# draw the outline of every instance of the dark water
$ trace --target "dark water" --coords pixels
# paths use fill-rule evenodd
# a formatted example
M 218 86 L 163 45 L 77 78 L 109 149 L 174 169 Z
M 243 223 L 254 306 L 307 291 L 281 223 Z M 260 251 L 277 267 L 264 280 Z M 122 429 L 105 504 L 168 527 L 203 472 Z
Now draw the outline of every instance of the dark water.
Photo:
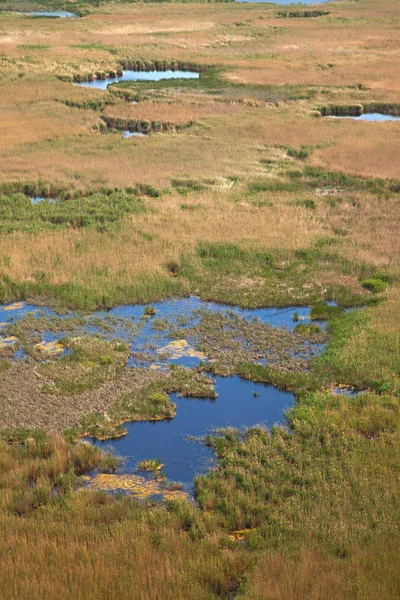
M 112 449 L 126 460 L 122 469 L 123 473 L 135 473 L 137 461 L 148 459 L 159 459 L 164 465 L 163 469 L 169 481 L 179 481 L 188 493 L 193 494 L 193 480 L 195 476 L 206 472 L 216 464 L 216 458 L 212 450 L 199 440 L 192 440 L 189 436 L 202 437 L 216 428 L 234 427 L 239 429 L 260 425 L 267 427 L 284 423 L 284 411 L 294 405 L 294 398 L 292 394 L 281 391 L 274 387 L 241 379 L 236 376 L 226 378 L 216 377 L 217 400 L 179 398 L 176 394 L 171 395 L 171 400 L 177 404 L 177 413 L 175 418 L 168 421 L 126 423 L 128 435 L 113 441 L 100 441 L 91 439 L 92 443 L 104 449 Z
M 30 16 L 40 17 L 57 18 L 80 18 L 76 14 L 66 11 L 61 10 L 58 10 L 54 11 L 43 11 L 25 12 L 20 14 L 22 14 Z
M 365 113 L 359 116 L 333 116 L 330 118 L 341 119 L 350 119 L 360 121 L 378 122 L 393 121 L 400 121 L 400 116 L 396 116 L 378 113 Z
M 114 78 L 109 78 L 102 80 L 87 81 L 76 83 L 74 84 L 84 87 L 106 90 L 111 83 L 117 83 L 123 81 L 159 81 L 163 79 L 188 79 L 199 78 L 199 73 L 188 71 L 182 71 L 178 70 L 174 71 L 170 70 L 164 71 L 137 71 L 125 70 L 122 76 L 118 76 Z

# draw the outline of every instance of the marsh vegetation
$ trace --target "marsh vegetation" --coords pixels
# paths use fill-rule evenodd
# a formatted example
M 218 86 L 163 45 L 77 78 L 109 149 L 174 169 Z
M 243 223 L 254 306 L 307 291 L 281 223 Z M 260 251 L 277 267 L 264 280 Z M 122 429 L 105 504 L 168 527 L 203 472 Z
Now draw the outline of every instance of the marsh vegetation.
M 399 53 L 397 0 L 340 1 L 302 7 L 247 2 L 111 2 L 18 2 L 18 12 L 41 14 L 37 17 L 15 13 L 16 3 L 3 2 L 0 17 L 0 465 L 1 597 L 6 600 L 110 598 L 185 600 L 306 600 L 390 600 L 399 597 L 399 494 L 400 302 Z M 72 11 L 81 19 L 44 17 L 52 11 Z M 104 451 L 112 445 L 126 458 Z

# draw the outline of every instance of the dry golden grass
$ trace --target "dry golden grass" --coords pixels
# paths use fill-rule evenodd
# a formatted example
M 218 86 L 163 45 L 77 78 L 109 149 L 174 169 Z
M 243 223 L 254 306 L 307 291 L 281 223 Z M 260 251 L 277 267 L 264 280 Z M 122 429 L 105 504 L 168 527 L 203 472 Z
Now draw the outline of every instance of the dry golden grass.
M 143 215 L 135 215 L 130 222 L 126 222 L 119 234 L 100 234 L 95 231 L 63 231 L 42 233 L 38 235 L 16 234 L 11 237 L 0 236 L 0 254 L 7 259 L 3 271 L 19 280 L 30 280 L 33 272 L 42 271 L 56 284 L 72 281 L 90 286 L 97 281 L 97 271 L 106 268 L 124 285 L 141 274 L 151 275 L 165 270 L 167 260 L 179 260 L 181 252 L 192 252 L 200 241 L 234 243 L 252 247 L 297 249 L 308 245 L 325 231 L 323 223 L 318 223 L 318 218 L 310 218 L 309 213 L 305 208 L 294 206 L 284 200 L 272 207 L 266 206 L 259 208 L 243 200 L 236 205 L 232 202 L 244 192 L 214 189 L 184 198 L 176 193 L 165 199 L 147 202 L 152 211 Z M 229 186 L 229 182 L 221 181 L 222 186 Z M 190 209 L 182 209 L 182 204 Z M 230 212 L 230 219 L 225 218 Z
M 145 508 L 126 499 L 117 501 L 103 493 L 86 490 L 64 496 L 65 502 L 51 506 L 52 492 L 63 478 L 67 486 L 71 478 L 66 474 L 74 459 L 80 459 L 76 449 L 71 450 L 60 436 L 51 436 L 44 456 L 35 456 L 34 439 L 28 442 L 28 456 L 21 459 L 18 449 L 0 442 L 1 468 L 0 530 L 2 542 L 2 574 L 0 580 L 0 593 L 3 600 L 27 600 L 32 598 L 74 600 L 118 598 L 137 600 L 176 600 L 194 598 L 201 600 L 218 597 L 218 590 L 230 591 L 250 563 L 249 559 L 240 548 L 220 549 L 220 538 L 217 534 L 202 532 L 196 540 L 186 531 L 178 514 L 169 513 L 163 506 Z M 196 518 L 194 506 L 181 511 Z M 87 445 L 82 445 L 80 454 L 83 459 L 89 451 Z M 20 515 L 25 508 L 27 513 Z
M 304 548 L 293 556 L 280 552 L 269 551 L 262 556 L 248 583 L 246 596 L 239 598 L 249 600 L 305 600 L 337 600 L 365 598 L 369 600 L 380 600 L 384 598 L 397 598 L 396 571 L 396 559 L 400 549 L 396 540 L 389 541 L 385 539 L 377 540 L 374 555 L 370 550 L 354 549 L 351 561 L 338 558 L 317 549 Z
M 400 217 L 397 199 L 382 199 L 366 194 L 336 190 L 333 195 L 324 195 L 319 189 L 299 198 L 314 198 L 315 209 L 311 210 L 297 203 L 292 194 L 264 192 L 257 194 L 257 204 L 245 185 L 221 178 L 203 192 L 192 192 L 183 196 L 174 191 L 160 199 L 146 199 L 148 211 L 128 218 L 117 233 L 101 233 L 91 230 L 66 230 L 36 234 L 16 233 L 11 236 L 0 236 L 0 254 L 3 258 L 2 272 L 18 281 L 33 281 L 38 273 L 43 273 L 51 284 L 59 285 L 70 282 L 95 290 L 107 280 L 115 285 L 127 286 L 142 276 L 153 276 L 165 272 L 168 261 L 180 261 L 181 255 L 193 253 L 200 242 L 235 244 L 247 249 L 256 248 L 270 250 L 297 250 L 310 247 L 319 239 L 327 237 L 337 242 L 334 247 L 335 252 L 345 260 L 373 265 L 379 269 L 396 274 L 399 268 L 400 244 Z M 354 292 L 361 291 L 356 272 L 339 275 L 319 265 L 318 281 L 343 285 Z
M 225 116 L 240 119 L 246 114 L 257 114 L 257 107 L 250 107 L 243 102 L 225 101 L 215 101 L 209 98 L 204 99 L 200 96 L 183 96 L 181 99 L 177 93 L 173 96 L 166 100 L 148 100 L 142 101 L 135 105 L 125 103 L 122 107 L 120 104 L 106 108 L 105 114 L 116 118 L 145 120 L 183 124 L 192 121 L 197 121 L 211 117 Z
M 389 269 L 394 273 L 398 272 L 400 264 L 400 213 L 398 200 L 394 198 L 384 198 L 380 199 L 364 194 L 362 196 L 345 198 L 334 207 L 330 209 L 324 201 L 320 203 L 318 214 L 329 227 L 330 231 L 341 239 L 343 247 L 338 250 L 349 259 L 374 265 L 379 269 Z

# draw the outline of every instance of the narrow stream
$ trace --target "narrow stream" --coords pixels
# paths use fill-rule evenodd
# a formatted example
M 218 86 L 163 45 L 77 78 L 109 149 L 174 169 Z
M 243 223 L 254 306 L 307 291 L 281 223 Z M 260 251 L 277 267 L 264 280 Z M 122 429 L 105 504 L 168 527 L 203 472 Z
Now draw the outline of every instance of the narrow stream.
M 57 10 L 53 11 L 42 11 L 24 12 L 20 13 L 23 15 L 36 17 L 53 18 L 79 18 L 79 16 L 71 12 L 66 11 L 62 10 Z

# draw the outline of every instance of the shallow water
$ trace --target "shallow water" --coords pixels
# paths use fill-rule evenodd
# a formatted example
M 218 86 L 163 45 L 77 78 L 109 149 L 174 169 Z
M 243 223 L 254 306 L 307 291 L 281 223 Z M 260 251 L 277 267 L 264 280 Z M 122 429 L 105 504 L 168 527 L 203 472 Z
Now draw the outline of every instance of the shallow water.
M 240 429 L 259 425 L 271 428 L 274 424 L 284 424 L 284 411 L 293 406 L 295 397 L 291 394 L 281 391 L 274 387 L 234 377 L 216 377 L 217 400 L 179 398 L 176 394 L 171 395 L 171 400 L 177 404 L 177 413 L 175 419 L 153 422 L 137 422 L 125 424 L 129 435 L 116 440 L 102 441 L 90 439 L 97 447 L 108 450 L 112 449 L 126 461 L 122 469 L 122 474 L 132 474 L 136 472 L 137 461 L 149 459 L 159 459 L 164 465 L 163 469 L 169 481 L 178 481 L 183 484 L 183 488 L 189 495 L 193 495 L 193 480 L 197 475 L 205 473 L 216 464 L 216 458 L 212 450 L 199 440 L 190 439 L 190 437 L 201 438 L 219 428 L 233 427 Z M 114 492 L 118 490 L 118 476 L 116 476 Z M 112 475 L 108 479 L 112 485 Z
M 47 201 L 54 204 L 56 202 L 55 199 L 51 198 L 47 198 L 39 196 L 34 196 L 30 198 L 32 203 L 33 204 L 37 204 L 43 201 Z
M 300 9 L 302 8 L 302 5 L 315 5 L 322 4 L 330 2 L 335 0 L 302 0 L 302 2 L 297 3 L 292 0 L 276 0 L 272 3 L 271 0 L 235 0 L 236 2 L 243 3 L 267 3 L 279 5 L 292 5 L 293 8 Z
M 365 113 L 359 116 L 332 116 L 329 118 L 340 119 L 350 119 L 360 121 L 376 122 L 395 121 L 400 121 L 400 116 L 396 116 L 378 113 Z
M 331 391 L 333 393 L 339 395 L 343 395 L 349 397 L 355 397 L 363 393 L 363 390 L 361 390 L 348 386 L 343 386 L 339 387 L 333 387 Z
M 61 10 L 58 10 L 54 11 L 44 11 L 24 12 L 20 14 L 31 16 L 39 17 L 62 18 L 80 18 L 76 14 L 66 11 Z
M 103 90 L 106 90 L 110 84 L 125 81 L 159 81 L 163 79 L 195 79 L 199 78 L 199 73 L 188 71 L 184 71 L 178 70 L 174 71 L 170 70 L 164 71 L 139 71 L 125 70 L 122 76 L 118 76 L 114 78 L 107 78 L 103 80 L 97 80 L 73 83 L 76 85 Z
M 147 134 L 140 132 L 125 130 L 124 132 L 123 130 L 124 138 L 126 138 L 127 139 L 133 137 L 145 137 Z
M 162 301 L 152 305 L 156 311 L 154 317 L 146 317 L 144 313 L 146 305 L 126 305 L 118 306 L 109 311 L 98 311 L 87 316 L 83 325 L 79 325 L 73 335 L 91 335 L 98 334 L 108 339 L 121 339 L 128 343 L 132 353 L 127 366 L 148 366 L 149 362 L 155 366 L 165 366 L 173 363 L 187 367 L 196 367 L 204 357 L 195 348 L 187 330 L 199 323 L 202 314 L 207 312 L 234 315 L 250 321 L 257 319 L 274 327 L 284 327 L 292 331 L 298 323 L 292 320 L 296 312 L 301 323 L 309 324 L 310 307 L 246 309 L 203 301 L 196 297 L 191 297 Z M 19 302 L 6 306 L 0 306 L 0 348 L 9 336 L 7 330 L 8 325 L 24 318 L 29 314 L 51 318 L 61 316 L 49 308 Z M 71 334 L 66 331 L 44 331 L 41 335 L 40 343 L 48 344 Z M 178 328 L 182 333 L 182 340 L 174 340 L 168 335 L 171 328 Z M 168 326 L 161 331 L 157 326 L 161 319 Z M 76 313 L 67 313 L 60 318 L 75 317 Z M 25 358 L 21 349 L 14 358 Z M 137 353 L 145 353 L 145 358 L 138 357 Z M 321 347 L 314 346 L 315 352 L 321 351 Z
M 170 399 L 178 405 L 175 419 L 153 422 L 134 422 L 125 424 L 129 435 L 116 440 L 104 442 L 91 440 L 97 445 L 104 448 L 113 447 L 126 461 L 121 474 L 94 477 L 88 484 L 109 491 L 128 491 L 141 498 L 150 497 L 158 498 L 169 497 L 152 474 L 136 474 L 136 463 L 141 460 L 158 459 L 164 464 L 164 471 L 169 481 L 181 481 L 188 496 L 193 495 L 193 480 L 196 475 L 204 473 L 215 464 L 216 459 L 211 449 L 198 441 L 189 438 L 202 438 L 216 428 L 234 427 L 240 429 L 257 425 L 270 427 L 276 423 L 284 424 L 284 412 L 295 403 L 293 395 L 270 386 L 241 379 L 237 376 L 223 378 L 217 376 L 215 388 L 218 395 L 217 400 L 179 398 L 175 393 Z M 164 368 L 173 364 L 193 368 L 207 358 L 196 346 L 196 340 L 191 338 L 191 329 L 200 323 L 203 316 L 211 313 L 265 323 L 276 328 L 285 328 L 291 332 L 295 327 L 294 314 L 302 323 L 309 324 L 309 307 L 246 309 L 202 301 L 195 296 L 158 302 L 153 305 L 155 312 L 154 316 L 146 316 L 146 305 L 126 305 L 116 307 L 109 311 L 99 311 L 85 317 L 75 325 L 75 331 L 45 331 L 31 343 L 45 352 L 44 359 L 63 351 L 57 341 L 66 335 L 98 334 L 108 339 L 122 339 L 128 343 L 131 353 L 127 366 L 150 366 Z M 8 326 L 30 315 L 54 318 L 60 316 L 50 309 L 20 302 L 0 307 L 0 347 L 16 343 L 7 330 Z M 309 343 L 316 354 L 322 349 L 321 345 Z M 14 358 L 25 358 L 21 348 Z M 170 333 L 179 328 L 179 339 Z M 74 313 L 67 313 L 62 319 L 74 317 Z

